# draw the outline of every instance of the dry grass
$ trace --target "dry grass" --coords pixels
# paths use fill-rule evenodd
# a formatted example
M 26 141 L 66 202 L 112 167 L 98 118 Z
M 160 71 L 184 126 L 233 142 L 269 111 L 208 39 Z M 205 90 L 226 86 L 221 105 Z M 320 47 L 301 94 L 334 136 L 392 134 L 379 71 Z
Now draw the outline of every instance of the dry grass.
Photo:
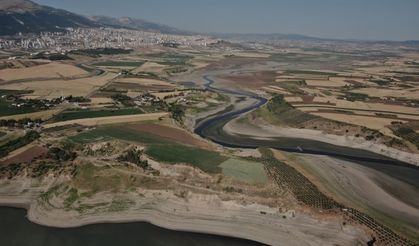
M 26 118 L 35 119 L 40 119 L 44 120 L 48 119 L 52 116 L 62 110 L 60 109 L 51 109 L 53 110 L 48 110 L 37 112 L 25 114 L 22 114 L 7 116 L 0 117 L 0 120 L 7 120 L 11 119 L 18 120 Z
M 169 83 L 161 80 L 154 79 L 136 78 L 126 78 L 122 79 L 118 79 L 116 83 L 120 82 L 123 83 L 129 83 L 141 85 L 146 86 L 160 85 L 163 86 L 175 87 L 175 85 Z
M 50 62 L 52 63 L 32 67 L 17 69 L 6 69 L 0 70 L 0 79 L 5 80 L 16 80 L 36 78 L 50 78 L 71 77 L 83 75 L 87 75 L 87 72 L 83 70 L 72 65 L 63 64 L 54 62 Z
M 308 86 L 325 87 L 342 87 L 349 84 L 350 83 L 345 82 L 341 80 L 317 80 L 307 79 L 309 80 L 305 80 Z
M 389 89 L 373 88 L 363 88 L 361 89 L 354 90 L 351 92 L 366 94 L 373 97 L 395 97 L 413 99 L 418 99 L 419 97 L 419 89 L 417 88 L 408 90 L 406 89 L 397 89 L 393 88 Z
M 325 118 L 341 122 L 357 125 L 364 126 L 368 128 L 378 130 L 384 134 L 389 136 L 393 136 L 393 134 L 391 130 L 386 127 L 387 126 L 391 125 L 391 122 L 395 120 L 393 119 L 383 118 L 367 116 L 353 115 L 334 113 L 315 112 L 311 113 L 311 114 L 319 116 Z
M 163 72 L 168 66 L 159 64 L 154 62 L 146 62 L 141 66 L 132 71 L 133 73 L 148 72 L 159 74 Z
M 116 77 L 116 74 L 108 73 L 103 75 L 95 77 L 71 80 L 58 80 L 38 81 L 17 83 L 12 85 L 0 86 L 0 89 L 27 90 L 31 90 L 35 91 L 29 96 L 40 98 L 56 98 L 62 96 L 67 96 L 71 95 L 76 96 L 85 96 L 89 94 L 92 90 L 97 89 L 105 84 L 109 81 Z

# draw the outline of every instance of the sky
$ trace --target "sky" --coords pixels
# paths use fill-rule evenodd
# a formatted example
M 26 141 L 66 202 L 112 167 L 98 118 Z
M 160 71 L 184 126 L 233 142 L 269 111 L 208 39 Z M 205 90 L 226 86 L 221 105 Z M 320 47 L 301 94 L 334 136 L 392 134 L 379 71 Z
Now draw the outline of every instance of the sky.
M 373 40 L 419 40 L 419 0 L 116 0 L 33 0 L 38 3 L 68 10 L 82 15 L 103 15 L 115 17 L 125 16 L 143 19 L 175 27 L 184 30 L 211 33 L 269 33 L 300 34 L 325 38 Z

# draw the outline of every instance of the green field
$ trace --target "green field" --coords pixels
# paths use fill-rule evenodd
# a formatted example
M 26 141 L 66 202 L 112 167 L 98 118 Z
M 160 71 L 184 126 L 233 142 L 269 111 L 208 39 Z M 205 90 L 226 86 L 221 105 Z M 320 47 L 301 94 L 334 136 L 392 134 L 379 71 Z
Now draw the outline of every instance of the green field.
M 317 118 L 319 117 L 304 112 L 297 109 L 287 102 L 285 100 L 282 95 L 276 95 L 270 100 L 268 104 L 260 108 L 254 112 L 257 116 L 262 118 L 271 123 L 278 125 L 283 125 L 297 127 L 306 122 Z
M 40 111 L 35 108 L 29 107 L 21 107 L 19 108 L 12 106 L 12 103 L 4 101 L 5 100 L 0 99 L 0 116 L 8 116 L 20 114 L 32 113 L 35 112 Z
M 127 129 L 121 126 L 109 126 L 105 127 L 100 127 L 88 132 L 82 133 L 69 139 L 76 142 L 85 143 L 99 141 L 104 141 L 114 139 L 118 139 L 146 144 L 146 154 L 157 161 L 173 164 L 180 164 L 182 163 L 197 167 L 206 172 L 211 173 L 217 173 L 221 172 L 219 164 L 226 160 L 226 158 L 217 153 L 203 149 L 188 146 L 153 135 L 136 131 L 135 130 Z
M 102 61 L 104 62 L 99 62 L 92 64 L 95 66 L 116 67 L 138 67 L 144 64 L 146 62 L 142 61 Z
M 263 164 L 257 162 L 253 162 L 236 159 L 232 158 L 220 164 L 221 169 L 222 167 L 222 172 L 225 176 L 242 181 L 247 183 L 256 184 L 264 184 L 267 180 L 267 176 Z
M 170 65 L 168 66 L 175 65 L 185 65 L 189 60 L 193 58 L 192 56 L 183 54 L 175 53 L 157 53 L 153 54 L 150 54 L 146 55 L 146 58 L 152 59 L 156 62 L 163 65 Z
M 19 96 L 25 94 L 29 94 L 33 92 L 34 91 L 26 90 L 10 90 L 0 89 L 0 116 L 7 116 L 19 114 L 33 113 L 34 112 L 41 111 L 36 108 L 34 108 L 30 106 L 24 106 L 19 108 L 11 105 L 14 102 L 7 101 L 6 98 L 8 96 Z
M 55 116 L 54 119 L 56 121 L 64 121 L 80 119 L 89 118 L 105 117 L 114 116 L 131 115 L 136 114 L 140 114 L 144 113 L 143 110 L 135 108 L 127 108 L 123 109 L 119 109 L 93 110 L 87 110 L 69 111 L 65 111 Z

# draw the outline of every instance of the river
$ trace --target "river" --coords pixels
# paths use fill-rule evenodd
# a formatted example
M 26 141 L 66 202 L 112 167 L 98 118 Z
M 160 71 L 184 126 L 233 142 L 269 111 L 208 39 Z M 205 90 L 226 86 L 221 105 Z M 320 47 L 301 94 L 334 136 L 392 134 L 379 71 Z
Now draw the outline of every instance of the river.
M 256 109 L 267 103 L 267 99 L 247 92 L 236 91 L 214 87 L 215 81 L 206 75 L 202 78 L 208 82 L 204 86 L 210 90 L 226 94 L 250 98 L 256 101 L 254 104 L 238 110 L 233 110 L 201 120 L 195 130 L 196 134 L 223 146 L 234 148 L 249 148 L 254 149 L 260 147 L 268 147 L 284 151 L 320 155 L 325 155 L 345 160 L 351 161 L 352 163 L 368 167 L 379 171 L 413 186 L 419 190 L 419 168 L 410 164 L 399 161 L 367 150 L 339 146 L 309 139 L 276 137 L 271 140 L 257 140 L 248 136 L 240 135 L 230 135 L 223 130 L 224 125 L 228 122 L 241 115 Z
M 65 229 L 46 227 L 35 224 L 26 219 L 26 210 L 22 209 L 2 207 L 0 210 L 0 245 L 9 246 L 112 246 L 118 245 L 129 246 L 164 246 L 168 245 L 175 246 L 195 245 L 204 246 L 256 246 L 262 244 L 246 240 L 206 234 L 176 231 L 164 229 L 145 222 L 112 224 L 97 224 L 74 228 Z

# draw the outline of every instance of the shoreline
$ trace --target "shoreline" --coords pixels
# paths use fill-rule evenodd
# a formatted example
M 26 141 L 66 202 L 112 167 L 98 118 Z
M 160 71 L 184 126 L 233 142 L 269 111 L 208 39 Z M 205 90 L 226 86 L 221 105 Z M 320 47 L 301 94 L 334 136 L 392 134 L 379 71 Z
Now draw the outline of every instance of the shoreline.
M 6 207 L 26 209 L 26 218 L 33 223 L 43 226 L 59 228 L 73 228 L 96 224 L 113 224 L 142 222 L 151 224 L 165 229 L 221 236 L 248 240 L 269 245 L 278 245 L 278 241 L 290 245 L 322 245 L 325 238 L 335 243 L 355 246 L 357 242 L 366 240 L 365 232 L 358 227 L 350 225 L 342 226 L 340 218 L 332 218 L 322 219 L 316 218 L 311 215 L 299 212 L 292 218 L 293 210 L 279 215 L 277 209 L 255 204 L 243 206 L 231 201 L 222 201 L 213 196 L 197 195 L 189 194 L 192 203 L 171 197 L 161 200 L 153 198 L 153 206 L 147 203 L 148 207 L 140 209 L 136 208 L 131 208 L 125 211 L 78 216 L 75 216 L 74 211 L 66 211 L 62 209 L 48 210 L 36 201 L 28 202 L 27 198 L 16 198 L 0 197 L 0 207 Z M 265 211 L 265 216 L 259 211 Z
M 281 127 L 265 124 L 267 123 L 259 124 L 258 126 L 241 124 L 237 122 L 240 118 L 240 117 L 227 123 L 222 129 L 227 133 L 233 135 L 244 134 L 260 138 L 285 137 L 292 138 L 305 139 L 318 141 L 339 146 L 360 149 L 367 149 L 368 151 L 401 161 L 417 167 L 419 166 L 419 154 L 411 153 L 406 152 L 386 146 L 382 144 L 377 144 L 371 141 L 366 141 L 363 139 L 359 139 L 352 137 L 341 136 L 329 134 L 325 134 L 320 131 L 307 129 L 301 129 L 286 127 Z

